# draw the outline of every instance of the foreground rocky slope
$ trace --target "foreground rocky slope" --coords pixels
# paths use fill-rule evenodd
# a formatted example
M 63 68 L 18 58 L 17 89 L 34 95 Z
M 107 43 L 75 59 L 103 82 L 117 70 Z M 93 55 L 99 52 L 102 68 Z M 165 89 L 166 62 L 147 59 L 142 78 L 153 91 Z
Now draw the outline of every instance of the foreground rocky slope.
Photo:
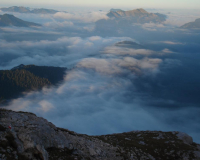
M 200 159 L 200 145 L 194 143 L 191 137 L 186 134 L 178 132 L 135 131 L 126 133 L 98 136 L 91 136 L 79 134 L 65 129 L 58 128 L 46 120 L 31 113 L 9 111 L 7 110 L 0 110 L 0 160 L 32 160 L 38 160 L 126 160 L 163 160 L 168 159 L 173 160 L 196 160 Z

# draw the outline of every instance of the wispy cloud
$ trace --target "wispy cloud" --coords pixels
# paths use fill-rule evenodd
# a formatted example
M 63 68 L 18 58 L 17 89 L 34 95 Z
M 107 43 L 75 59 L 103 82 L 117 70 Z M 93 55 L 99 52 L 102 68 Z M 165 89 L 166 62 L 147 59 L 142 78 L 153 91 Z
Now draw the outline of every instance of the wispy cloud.
M 76 20 L 85 22 L 89 23 L 87 22 L 96 22 L 97 20 L 104 19 L 108 19 L 108 17 L 107 17 L 105 12 L 94 12 L 84 13 L 80 14 L 76 13 L 75 14 L 62 12 L 59 12 L 55 14 L 54 17 L 54 18 L 59 19 L 72 20 Z
M 184 43 L 175 41 L 153 41 L 150 43 L 159 44 L 160 43 L 170 45 L 184 45 Z

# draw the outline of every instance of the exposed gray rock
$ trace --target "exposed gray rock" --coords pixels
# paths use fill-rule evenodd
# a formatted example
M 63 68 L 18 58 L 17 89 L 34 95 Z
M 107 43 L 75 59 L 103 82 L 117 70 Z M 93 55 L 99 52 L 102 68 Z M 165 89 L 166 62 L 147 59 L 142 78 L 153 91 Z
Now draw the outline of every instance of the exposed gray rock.
M 184 143 L 191 144 L 193 143 L 193 141 L 192 137 L 185 133 L 179 132 L 177 135 L 177 137 L 183 141 Z
M 112 157 L 116 157 L 116 159 L 121 159 L 115 155 L 117 150 L 115 147 L 109 146 L 100 140 L 86 135 L 79 135 L 79 134 L 55 127 L 53 124 L 42 118 L 40 118 L 31 113 L 27 113 L 8 111 L 1 111 L 1 118 L 0 125 L 6 128 L 6 131 L 3 133 L 5 136 L 2 136 L 0 141 L 4 141 L 7 134 L 11 134 L 14 138 L 14 142 L 16 143 L 17 147 L 17 152 L 31 159 L 38 159 L 34 156 L 36 155 L 42 159 L 48 160 L 49 158 L 48 148 L 55 148 L 61 150 L 66 148 L 70 152 L 71 150 L 71 155 L 68 155 L 72 157 L 75 152 L 80 157 L 92 157 L 93 160 L 101 158 L 106 159 L 111 159 Z M 9 125 L 11 125 L 11 129 L 8 128 Z

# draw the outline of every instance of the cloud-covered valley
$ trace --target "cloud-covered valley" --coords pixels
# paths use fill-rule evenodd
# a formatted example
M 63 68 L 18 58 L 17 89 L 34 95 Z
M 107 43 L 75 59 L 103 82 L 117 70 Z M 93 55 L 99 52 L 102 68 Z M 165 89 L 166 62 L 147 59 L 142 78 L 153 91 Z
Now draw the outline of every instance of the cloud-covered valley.
M 45 65 L 63 66 L 66 67 L 72 65 L 81 59 L 90 56 L 99 56 L 98 54 L 104 46 L 120 41 L 127 40 L 131 40 L 131 38 L 123 37 L 114 37 L 104 38 L 97 36 L 87 37 L 89 38 L 73 37 L 63 37 L 59 38 L 54 41 L 49 40 L 33 41 L 24 41 L 8 42 L 4 40 L 0 40 L 0 45 L 1 51 L 0 56 L 2 60 L 1 63 L 1 69 L 10 69 L 15 66 L 22 63 L 26 64 Z
M 68 67 L 64 81 L 55 86 L 49 87 L 45 87 L 41 90 L 24 93 L 24 96 L 10 101 L 6 108 L 17 110 L 32 112 L 47 119 L 56 125 L 65 128 L 81 133 L 96 135 L 137 130 L 155 130 L 172 131 L 176 130 L 185 132 L 191 135 L 196 142 L 200 142 L 199 136 L 200 132 L 199 122 L 200 104 L 199 96 L 200 86 L 199 82 L 200 78 L 198 71 L 200 69 L 199 40 L 200 40 L 198 31 L 185 31 L 162 24 L 151 24 L 137 25 L 137 31 L 126 26 L 123 31 L 116 27 L 110 29 L 114 32 L 110 32 L 109 28 L 104 28 L 104 31 L 95 28 L 96 22 L 100 19 L 107 19 L 105 12 L 95 12 L 79 14 L 60 12 L 53 15 L 33 15 L 34 22 L 42 22 L 43 26 L 39 28 L 0 27 L 0 70 L 10 69 L 21 64 L 33 64 L 38 65 Z M 30 19 L 30 15 L 18 14 L 19 18 Z

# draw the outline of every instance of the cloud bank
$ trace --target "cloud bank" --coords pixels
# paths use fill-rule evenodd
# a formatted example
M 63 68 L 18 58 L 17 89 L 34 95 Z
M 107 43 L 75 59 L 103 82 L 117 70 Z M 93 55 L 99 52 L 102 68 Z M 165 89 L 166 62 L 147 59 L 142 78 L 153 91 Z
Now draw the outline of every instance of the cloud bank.
M 26 28 L 6 27 L 0 28 L 0 69 L 10 69 L 20 64 L 30 64 L 52 66 L 68 67 L 69 69 L 66 74 L 65 80 L 57 86 L 48 88 L 44 88 L 40 91 L 25 93 L 23 97 L 11 101 L 7 107 L 14 110 L 20 110 L 32 112 L 49 120 L 58 126 L 70 129 L 80 133 L 85 133 L 95 135 L 129 131 L 134 130 L 155 130 L 172 131 L 176 130 L 185 132 L 193 136 L 196 142 L 200 142 L 199 137 L 200 131 L 199 122 L 200 104 L 199 95 L 200 87 L 199 83 L 200 79 L 198 72 L 200 68 L 199 62 L 200 58 L 199 53 L 199 33 L 188 31 L 181 31 L 165 24 L 148 24 L 132 26 L 132 24 L 127 27 L 123 24 L 119 24 L 119 28 L 115 27 L 102 26 L 105 31 L 96 30 L 94 22 L 100 19 L 107 19 L 104 13 L 97 12 L 83 13 L 62 13 L 60 12 L 51 17 L 42 15 L 33 16 L 33 21 L 42 23 L 44 27 L 38 28 Z M 19 14 L 19 16 L 25 20 L 30 19 L 31 15 Z M 121 45 L 124 41 L 133 43 L 127 43 L 130 45 Z
M 72 20 L 76 20 L 88 23 L 91 22 L 95 22 L 101 19 L 109 19 L 106 15 L 106 13 L 104 12 L 97 12 L 81 13 L 73 13 L 75 14 L 71 13 L 59 12 L 55 14 L 54 13 L 54 18 L 59 19 Z
M 10 69 L 13 67 L 22 63 L 24 64 L 47 65 L 61 66 L 66 67 L 74 65 L 78 61 L 83 58 L 89 56 L 95 56 L 99 54 L 99 52 L 103 47 L 121 40 L 131 40 L 131 38 L 121 37 L 117 38 L 117 37 L 104 38 L 97 36 L 87 37 L 89 38 L 73 37 L 63 37 L 59 38 L 54 41 L 47 40 L 35 41 L 22 41 L 10 42 L 0 39 L 0 47 L 1 51 L 0 56 L 2 60 L 1 63 L 1 69 Z
M 184 98 L 185 102 L 180 102 L 180 91 L 179 87 L 183 87 L 184 83 L 180 83 L 179 79 L 169 80 L 174 76 L 179 74 L 183 66 L 179 61 L 172 58 L 174 53 L 165 47 L 159 51 L 155 51 L 148 49 L 140 49 L 115 46 L 114 43 L 126 40 L 135 40 L 128 38 L 118 38 L 116 37 L 104 38 L 96 36 L 86 38 L 74 37 L 63 37 L 53 41 L 26 42 L 8 43 L 2 41 L 1 46 L 5 50 L 13 48 L 12 54 L 16 54 L 20 58 L 13 59 L 8 65 L 26 62 L 30 60 L 31 63 L 62 66 L 73 66 L 73 68 L 67 72 L 65 79 L 58 87 L 45 88 L 41 91 L 27 93 L 23 98 L 19 98 L 14 100 L 7 106 L 9 109 L 27 111 L 35 113 L 39 116 L 46 118 L 58 126 L 70 129 L 80 133 L 84 133 L 92 135 L 96 135 L 114 133 L 135 130 L 164 130 L 162 131 L 177 130 L 184 131 L 190 134 L 197 140 L 198 135 L 200 128 L 195 126 L 198 124 L 191 117 L 196 117 L 200 110 L 195 103 L 189 107 L 186 101 L 190 99 Z M 48 51 L 52 45 L 57 51 L 57 55 Z M 181 84 L 178 87 L 173 85 L 177 83 Z M 27 55 L 25 50 L 30 50 Z M 33 49 L 37 48 L 37 52 Z M 171 86 L 168 82 L 172 82 Z M 188 92 L 188 87 L 185 91 Z M 20 50 L 25 52 L 18 52 Z

